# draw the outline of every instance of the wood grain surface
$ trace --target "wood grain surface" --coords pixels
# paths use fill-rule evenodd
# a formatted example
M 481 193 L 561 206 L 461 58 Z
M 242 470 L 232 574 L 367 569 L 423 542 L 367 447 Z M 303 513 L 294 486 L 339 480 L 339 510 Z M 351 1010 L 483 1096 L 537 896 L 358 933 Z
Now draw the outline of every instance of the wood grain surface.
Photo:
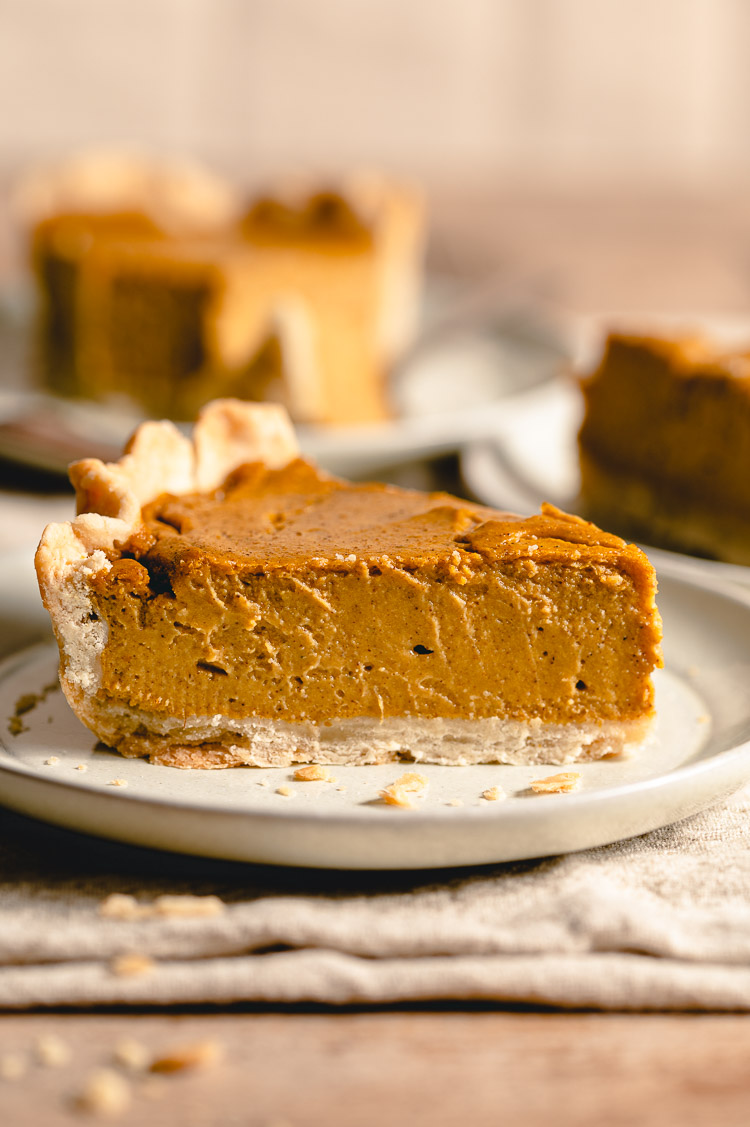
M 75 1098 L 93 1069 L 109 1066 L 116 1043 L 126 1034 L 158 1055 L 175 1046 L 207 1039 L 222 1044 L 223 1061 L 205 1069 L 162 1076 L 130 1075 L 131 1105 L 113 1120 L 127 1127 L 158 1125 L 272 1127 L 375 1127 L 386 1124 L 472 1125 L 584 1127 L 696 1127 L 746 1127 L 750 1117 L 750 1022 L 742 1016 L 667 1016 L 534 1013 L 350 1012 L 337 1014 L 41 1015 L 7 1016 L 0 1021 L 0 1058 L 11 1051 L 32 1058 L 37 1037 L 55 1033 L 72 1048 L 72 1063 L 61 1069 L 33 1064 L 21 1079 L 0 1081 L 0 1119 L 5 1127 L 61 1127 L 91 1119 L 76 1108 Z

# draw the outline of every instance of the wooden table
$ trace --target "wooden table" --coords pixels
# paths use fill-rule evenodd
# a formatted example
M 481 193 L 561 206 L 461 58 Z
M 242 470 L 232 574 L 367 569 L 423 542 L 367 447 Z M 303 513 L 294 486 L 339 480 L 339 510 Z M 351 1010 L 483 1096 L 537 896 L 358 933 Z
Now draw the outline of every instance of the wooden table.
M 0 1082 L 0 1121 L 8 1127 L 67 1127 L 78 1118 L 72 1103 L 88 1072 L 108 1063 L 114 1045 L 126 1033 L 157 1052 L 178 1042 L 209 1038 L 223 1044 L 224 1061 L 202 1071 L 134 1081 L 131 1107 L 115 1120 L 125 1127 L 179 1124 L 183 1127 L 313 1127 L 380 1127 L 391 1124 L 481 1127 L 488 1125 L 554 1127 L 746 1127 L 750 1119 L 750 1026 L 743 1016 L 608 1015 L 510 1012 L 346 1012 L 340 1013 L 253 1013 L 9 1016 L 0 1021 L 0 1053 L 29 1048 L 40 1031 L 57 1033 L 74 1047 L 73 1062 L 64 1069 L 34 1068 L 33 1079 Z
M 276 1127 L 372 1127 L 389 1124 L 537 1125 L 619 1127 L 715 1125 L 745 1127 L 750 1123 L 750 1024 L 746 1016 L 612 1015 L 466 1007 L 324 1012 L 239 1010 L 186 1013 L 20 1014 L 0 1017 L 0 1054 L 31 1051 L 38 1035 L 56 1033 L 73 1048 L 73 1061 L 63 1069 L 37 1067 L 21 1079 L 0 1081 L 1 1127 L 55 1127 L 77 1121 L 71 1102 L 90 1070 L 107 1064 L 117 1040 L 128 1035 L 158 1053 L 177 1042 L 211 1039 L 224 1046 L 225 1061 L 205 1070 L 134 1083 L 133 1103 L 116 1122 L 143 1127 L 165 1124 Z M 436 199 L 434 264 L 469 274 L 496 271 L 540 283 L 555 301 L 577 310 L 642 309 L 744 313 L 750 309 L 750 209 L 745 195 L 626 198 L 563 193 L 551 196 L 463 188 L 460 192 L 445 191 Z

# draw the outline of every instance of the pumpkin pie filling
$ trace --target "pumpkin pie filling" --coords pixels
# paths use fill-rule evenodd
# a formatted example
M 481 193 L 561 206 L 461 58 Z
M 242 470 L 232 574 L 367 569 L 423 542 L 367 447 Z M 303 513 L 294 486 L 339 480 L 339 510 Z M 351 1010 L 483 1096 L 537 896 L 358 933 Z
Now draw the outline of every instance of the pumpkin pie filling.
M 750 564 L 750 354 L 745 350 L 729 350 L 704 336 L 657 337 L 613 332 L 608 336 L 598 368 L 581 381 L 586 413 L 579 434 L 582 507 L 594 521 L 603 521 L 627 535 L 652 544 L 741 564 Z
M 76 711 L 103 740 L 129 756 L 141 755 L 177 766 L 283 765 L 298 762 L 382 762 L 401 758 L 446 763 L 493 762 L 564 762 L 616 753 L 644 737 L 654 715 L 650 671 L 661 662 L 653 569 L 639 549 L 551 506 L 529 519 L 467 503 L 445 494 L 423 494 L 381 485 L 353 485 L 329 477 L 296 456 L 275 465 L 240 457 L 230 471 L 208 488 L 165 491 L 144 501 L 124 536 L 113 537 L 111 547 L 73 561 L 78 595 L 86 594 L 76 621 L 58 622 L 63 685 Z M 88 630 L 90 659 L 76 662 L 69 640 Z M 45 559 L 40 559 L 41 587 L 56 620 Z

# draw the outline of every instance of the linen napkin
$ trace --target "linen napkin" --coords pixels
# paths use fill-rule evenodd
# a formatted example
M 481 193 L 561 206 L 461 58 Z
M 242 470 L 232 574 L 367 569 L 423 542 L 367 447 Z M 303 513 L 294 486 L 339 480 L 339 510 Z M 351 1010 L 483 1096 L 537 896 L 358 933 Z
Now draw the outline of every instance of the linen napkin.
M 609 1009 L 750 1010 L 750 791 L 749 787 L 721 805 L 667 828 L 618 844 L 566 856 L 453 871 L 411 873 L 355 873 L 276 869 L 173 856 L 83 837 L 0 810 L 0 1008 L 73 1005 L 265 1002 L 279 1003 L 380 1004 L 422 1000 L 473 999 Z

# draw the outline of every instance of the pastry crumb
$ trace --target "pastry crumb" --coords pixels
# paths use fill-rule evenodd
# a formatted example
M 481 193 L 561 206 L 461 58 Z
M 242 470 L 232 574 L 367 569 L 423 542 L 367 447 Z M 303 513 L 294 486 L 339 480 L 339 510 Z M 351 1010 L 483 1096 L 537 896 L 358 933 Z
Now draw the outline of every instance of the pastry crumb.
M 174 1047 L 157 1056 L 150 1065 L 151 1072 L 165 1073 L 209 1067 L 217 1064 L 222 1055 L 222 1045 L 214 1040 L 205 1040 Z
M 28 1062 L 25 1056 L 19 1053 L 10 1052 L 0 1056 L 0 1079 L 13 1081 L 21 1078 L 26 1074 L 28 1067 Z
M 335 780 L 327 768 L 319 764 L 310 764 L 298 768 L 294 773 L 294 779 L 298 781 L 318 781 L 335 782 Z
M 416 772 L 407 772 L 398 778 L 394 784 L 411 791 L 417 791 L 424 790 L 429 784 L 429 779 L 425 776 Z
M 113 1059 L 115 1063 L 133 1072 L 143 1072 L 151 1063 L 151 1053 L 145 1045 L 133 1038 L 123 1038 L 115 1044 L 113 1051 Z
M 294 797 L 296 792 L 286 784 L 276 788 L 276 794 L 280 795 L 284 797 L 290 798 Z
M 135 977 L 151 973 L 156 967 L 155 961 L 150 957 L 144 954 L 133 952 L 115 957 L 110 964 L 110 969 L 113 974 L 119 977 Z
M 98 911 L 99 915 L 105 918 L 124 920 L 138 918 L 141 909 L 134 896 L 128 894 L 112 893 L 103 901 L 99 905 Z
M 416 797 L 422 797 L 425 790 L 429 783 L 428 778 L 416 772 L 408 772 L 381 790 L 379 796 L 384 803 L 404 808 L 414 808 L 415 804 L 412 800 Z
M 44 761 L 45 765 L 52 766 L 56 765 L 59 761 L 59 757 L 54 755 L 49 757 Z
M 487 789 L 482 792 L 481 797 L 487 801 L 498 801 L 503 799 L 506 797 L 506 793 L 502 787 L 496 785 Z
M 344 793 L 345 793 L 347 789 L 345 785 L 340 785 L 335 788 L 337 792 Z
M 257 784 L 260 787 L 267 787 L 270 785 L 269 784 L 268 780 L 263 779 L 258 781 Z
M 81 764 L 76 765 L 74 769 L 77 771 L 83 772 L 87 771 L 87 764 L 83 763 L 79 763 Z
M 17 700 L 14 707 L 14 712 L 16 716 L 20 716 L 34 709 L 40 701 L 44 699 L 44 695 L 41 695 L 31 692 L 21 695 Z
M 218 896 L 212 895 L 199 896 L 188 894 L 182 895 L 159 895 L 150 906 L 155 915 L 174 917 L 209 917 L 221 914 L 226 909 L 226 905 Z
M 536 793 L 568 793 L 574 790 L 579 786 L 581 778 L 580 774 L 576 772 L 562 772 L 555 775 L 532 781 L 529 787 Z
M 417 805 L 413 800 L 414 792 L 398 786 L 394 783 L 384 788 L 380 792 L 379 796 L 385 804 L 406 808 L 413 808 Z
M 126 780 L 121 778 L 116 778 L 109 781 L 107 785 L 115 787 L 127 787 L 128 784 Z
M 131 1103 L 131 1089 L 129 1084 L 122 1076 L 112 1069 L 100 1068 L 91 1073 L 76 1098 L 75 1103 L 80 1110 L 103 1117 L 115 1117 L 125 1112 Z
M 204 896 L 184 895 L 160 895 L 151 903 L 139 904 L 135 897 L 129 894 L 113 893 L 100 903 L 98 911 L 105 918 L 121 920 L 131 920 L 161 917 L 205 917 L 217 915 L 224 911 L 226 906 L 219 897 L 211 895 Z
M 63 1068 L 72 1060 L 72 1051 L 68 1043 L 53 1034 L 39 1035 L 34 1042 L 34 1052 L 37 1060 L 42 1066 L 53 1068 Z

